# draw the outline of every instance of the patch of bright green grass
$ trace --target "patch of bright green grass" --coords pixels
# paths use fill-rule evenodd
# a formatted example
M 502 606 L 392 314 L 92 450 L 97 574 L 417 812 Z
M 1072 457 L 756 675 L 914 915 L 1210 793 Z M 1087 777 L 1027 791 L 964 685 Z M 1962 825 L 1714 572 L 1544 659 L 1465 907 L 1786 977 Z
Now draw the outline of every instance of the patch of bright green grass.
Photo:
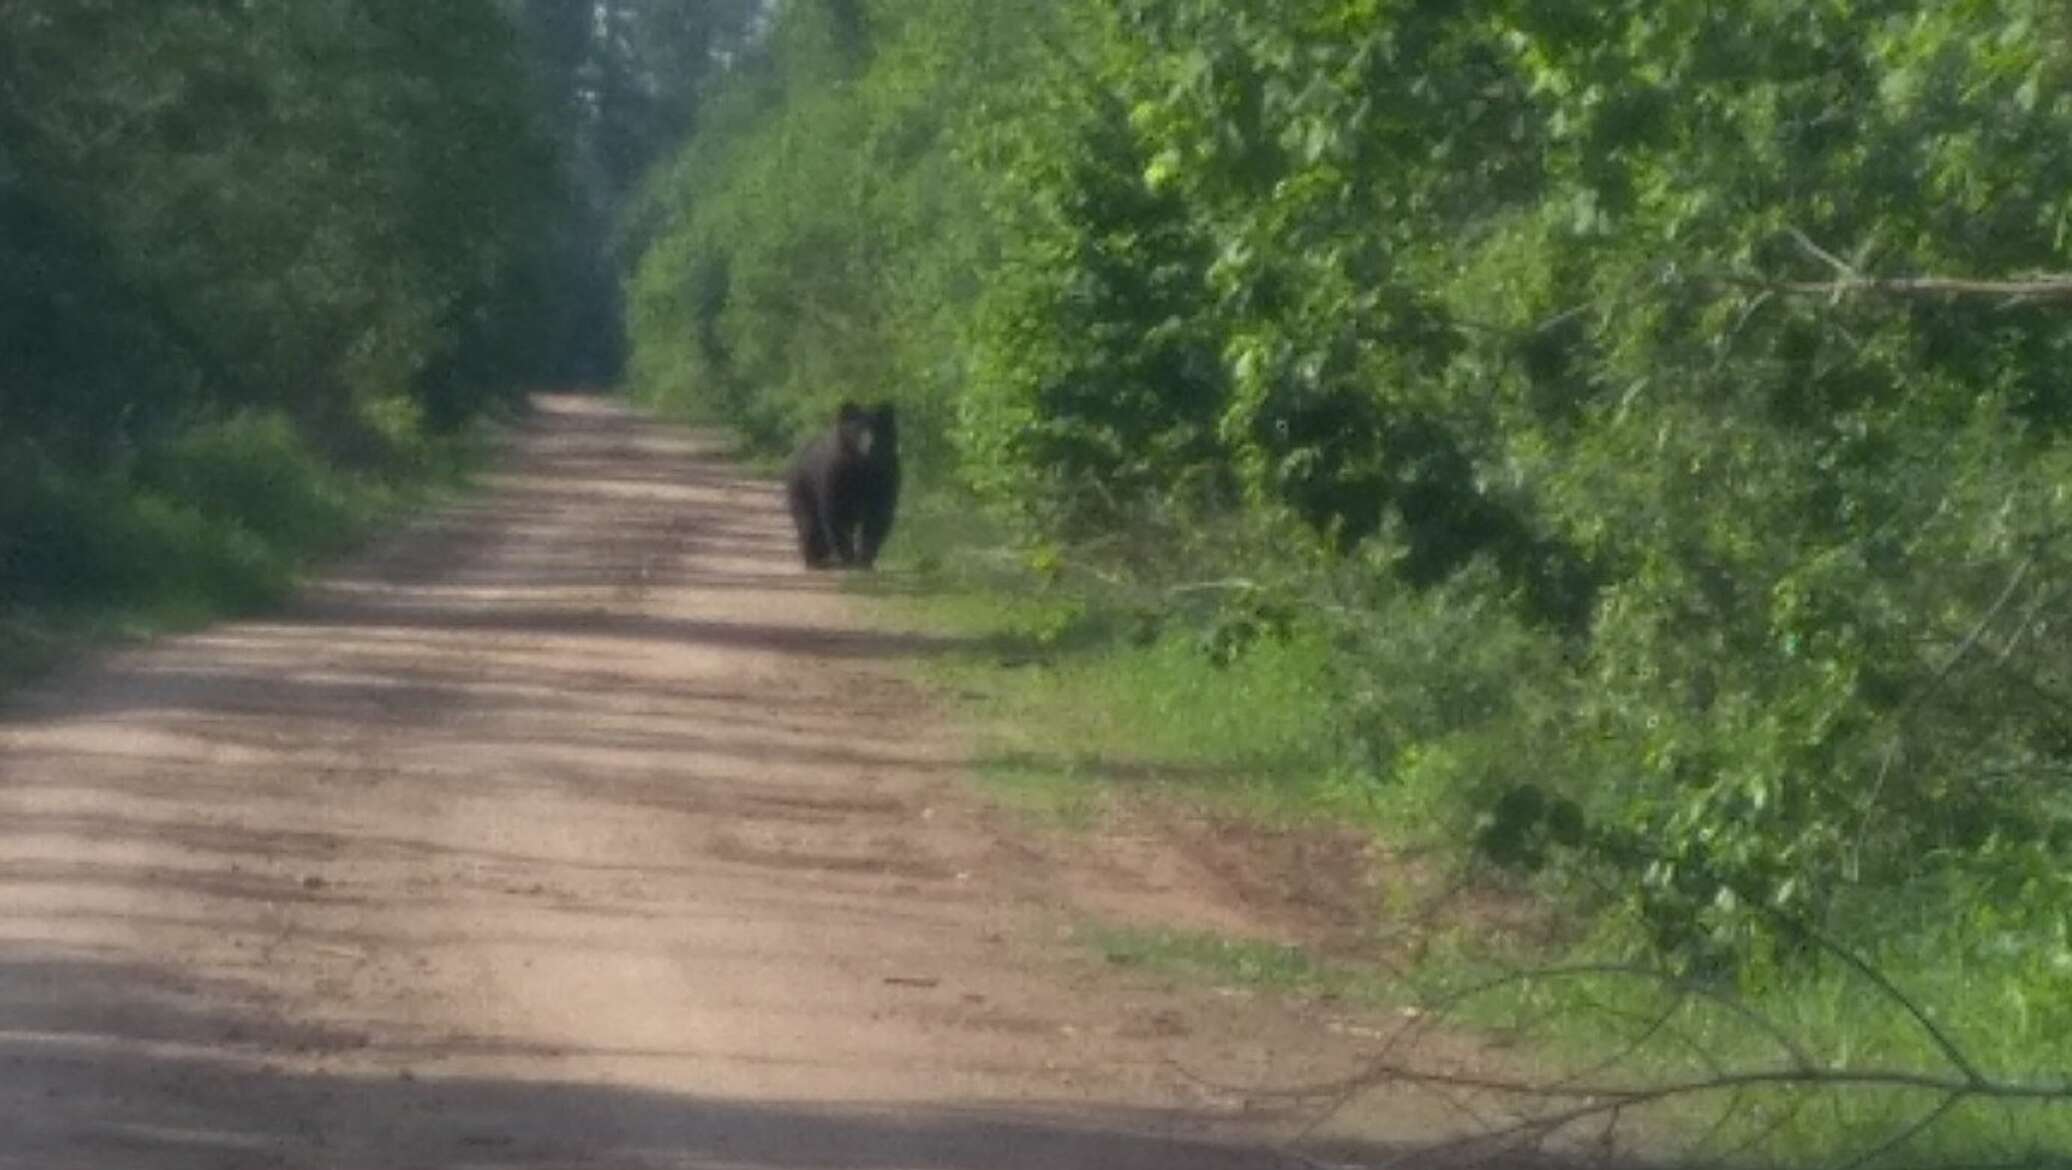
M 1013 804 L 1082 822 L 1114 791 L 1153 791 L 1228 804 L 1273 817 L 1306 815 L 1344 795 L 1333 787 L 1335 754 L 1320 682 L 1319 645 L 1311 640 L 1263 641 L 1225 666 L 1215 666 L 1190 630 L 1156 631 L 1128 606 L 1046 587 L 1004 553 L 973 541 L 983 522 L 950 503 L 925 499 L 912 503 L 888 552 L 886 576 L 851 578 L 857 589 L 882 596 L 894 623 L 951 635 L 962 647 L 927 663 L 932 682 L 962 699 L 973 716 L 981 778 Z
M 1925 926 L 1920 935 L 1863 957 L 1956 1045 L 1979 1078 L 1960 1066 L 1898 998 L 1840 962 L 1801 968 L 1764 985 L 1744 988 L 1684 983 L 1639 971 L 1587 970 L 1588 954 L 1559 957 L 1577 969 L 1501 983 L 1453 1004 L 1450 1018 L 1463 1027 L 1520 1038 L 1546 1078 L 1625 1087 L 1716 1084 L 1720 1087 L 1663 1100 L 1644 1115 L 1668 1153 L 1707 1164 L 1732 1152 L 1738 1165 L 1797 1167 L 2072 1167 L 2072 1086 L 2061 1026 L 2028 1026 L 2003 998 L 2020 980 L 1934 950 L 1963 944 L 1960 931 Z M 1454 956 L 1452 965 L 1428 964 L 1427 975 L 1461 987 L 1505 972 Z M 1864 1077 L 1860 1082 L 1723 1085 L 1737 1076 L 1793 1070 L 1819 1077 Z M 2065 1089 L 2056 1100 L 2021 1099 L 2000 1094 L 2003 1086 Z M 1555 957 L 1527 955 L 1522 970 L 1554 971 Z M 1927 1079 L 1915 1085 L 1877 1083 L 1891 1076 Z

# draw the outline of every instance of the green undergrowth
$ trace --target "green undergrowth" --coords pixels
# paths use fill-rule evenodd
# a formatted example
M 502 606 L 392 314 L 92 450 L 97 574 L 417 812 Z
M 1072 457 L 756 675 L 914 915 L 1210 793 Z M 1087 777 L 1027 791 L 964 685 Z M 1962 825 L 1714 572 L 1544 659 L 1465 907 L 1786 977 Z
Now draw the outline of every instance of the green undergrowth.
M 1535 1078 L 1636 1090 L 1681 1085 L 1714 1087 L 1666 1098 L 1641 1115 L 1675 1165 L 1944 1167 L 2003 1166 L 2048 1170 L 2072 1168 L 2072 1109 L 2066 1101 L 2030 1098 L 2029 1090 L 2066 1087 L 2064 998 L 2040 1002 L 2022 989 L 2040 984 L 1980 955 L 1975 932 L 1922 912 L 1909 932 L 1843 959 L 1827 954 L 1761 986 L 1742 987 L 1627 966 L 1612 923 L 1589 946 L 1558 955 L 1516 949 L 1501 962 L 1488 952 L 1455 953 L 1420 970 L 1420 1002 L 1447 1005 L 1444 1020 L 1482 1035 L 1502 1037 L 1537 1070 Z M 1740 1078 L 1773 1073 L 1821 1078 L 1745 1084 Z
M 1321 690 L 1323 646 L 1302 637 L 1262 644 L 1223 667 L 1209 666 L 1196 634 L 1183 627 L 1153 628 L 1140 610 L 1041 581 L 961 501 L 925 496 L 908 503 L 879 578 L 853 578 L 860 590 L 881 594 L 901 623 L 951 633 L 958 648 L 925 663 L 932 682 L 963 701 L 977 731 L 976 773 L 992 792 L 1012 805 L 1081 825 L 1116 797 L 1148 796 L 1240 811 L 1274 821 L 1367 817 L 1372 802 L 1341 781 Z
M 1645 1087 L 1796 1067 L 1924 1077 L 1957 1088 L 1769 1085 L 1676 1097 L 1656 1106 L 1645 1128 L 1679 1158 L 1775 1166 L 2072 1165 L 2072 1105 L 1999 1096 L 1994 1086 L 2072 1085 L 2072 951 L 2038 943 L 2024 921 L 2020 889 L 1939 888 L 1927 877 L 1903 894 L 1867 888 L 1844 914 L 1849 958 L 1819 938 L 1732 973 L 1670 973 L 1649 963 L 1645 934 L 1618 897 L 1577 882 L 1501 880 L 1504 916 L 1448 915 L 1417 931 L 1412 966 L 1370 964 L 1211 934 L 1087 924 L 1078 936 L 1111 963 L 1351 1005 L 1425 1008 L 1419 1018 L 1503 1041 L 1505 1055 L 1536 1076 Z M 1333 645 L 1298 631 L 1230 657 L 1209 653 L 1196 623 L 1148 620 L 1137 604 L 1097 585 L 1046 577 L 962 502 L 927 496 L 910 500 L 881 576 L 851 578 L 901 626 L 952 635 L 953 650 L 923 659 L 928 681 L 957 702 L 973 735 L 976 779 L 992 799 L 1069 831 L 1094 826 L 1116 804 L 1207 807 L 1278 823 L 1354 824 L 1389 844 L 1453 858 L 1445 885 L 1456 893 L 1494 872 L 1465 846 L 1463 801 L 1446 789 L 1454 771 L 1405 758 L 1384 783 L 1332 710 Z M 1414 644 L 1442 636 L 1412 625 L 1403 631 L 1403 669 L 1501 682 L 1517 658 Z M 1549 770 L 1575 757 L 1525 744 L 1483 742 L 1466 722 L 1447 753 L 1500 753 Z M 1537 919 L 1562 929 L 1502 930 Z M 1936 1033 L 1962 1052 L 1962 1069 Z
M 0 686 L 17 683 L 86 644 L 139 638 L 277 605 L 312 561 L 347 550 L 394 516 L 458 489 L 489 448 L 488 432 L 478 429 L 430 439 L 403 425 L 357 437 L 360 456 L 350 468 L 319 453 L 283 415 L 248 413 L 187 429 L 164 443 L 85 470 L 25 452 L 0 474 Z
M 1299 947 L 1187 930 L 1083 924 L 1074 937 L 1113 965 L 1211 984 L 1389 1014 L 1375 1028 L 1391 1062 L 1420 1068 L 1419 1035 L 1431 1030 L 1476 1035 L 1496 1046 L 1484 1076 L 1532 1084 L 1586 1084 L 1620 1091 L 1713 1081 L 1802 1067 L 1827 1075 L 1921 1075 L 1957 1086 L 1967 1079 L 1905 1006 L 1852 970 L 1828 969 L 1785 990 L 1751 997 L 1591 961 L 1589 952 L 1559 956 L 1513 952 L 1505 963 L 1486 951 L 1443 945 L 1407 972 L 1315 954 Z M 2058 1170 L 2072 1165 L 2072 1119 L 2062 1105 L 2003 1098 L 1985 1085 L 1962 1095 L 1930 1086 L 1880 1087 L 1867 1083 L 1829 1088 L 1758 1084 L 1674 1095 L 1635 1115 L 1626 1140 L 1661 1157 L 1663 1170 L 1686 1166 L 2002 1166 Z M 1920 1004 L 1934 1005 L 1933 1026 L 1958 1042 L 1986 1077 L 2011 1083 L 2054 1084 L 2063 1072 L 2057 1048 L 2026 1029 L 2007 1029 L 2007 1012 L 2063 1011 L 2067 1005 L 2011 1005 L 1981 998 L 1931 952 L 1954 943 L 1950 933 L 1925 924 L 1917 938 L 1866 957 Z M 1863 1161 L 1865 1155 L 1906 1133 L 1905 1157 Z M 1948 1104 L 1931 1126 L 1915 1127 Z

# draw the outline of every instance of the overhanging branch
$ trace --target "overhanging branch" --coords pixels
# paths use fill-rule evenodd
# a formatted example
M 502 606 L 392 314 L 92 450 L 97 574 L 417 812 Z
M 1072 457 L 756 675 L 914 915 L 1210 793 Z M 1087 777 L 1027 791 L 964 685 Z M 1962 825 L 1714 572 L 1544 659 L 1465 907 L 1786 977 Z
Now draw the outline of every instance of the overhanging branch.
M 1784 295 L 1815 296 L 1837 299 L 1847 296 L 1882 296 L 1896 298 L 1980 298 L 2016 301 L 2072 299 L 2072 275 L 2042 275 L 2025 279 L 1997 280 L 1926 276 L 1895 278 L 1855 276 L 1826 281 L 1783 280 L 1741 275 L 1717 275 L 1704 278 L 1713 283 Z

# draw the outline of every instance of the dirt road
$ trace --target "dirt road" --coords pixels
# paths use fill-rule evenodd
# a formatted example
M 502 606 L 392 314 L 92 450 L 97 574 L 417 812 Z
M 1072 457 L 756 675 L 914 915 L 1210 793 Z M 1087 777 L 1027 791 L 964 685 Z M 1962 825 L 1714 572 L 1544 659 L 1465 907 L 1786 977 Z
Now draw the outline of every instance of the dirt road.
M 593 399 L 547 398 L 486 491 L 368 552 L 270 619 L 222 626 L 63 672 L 11 701 L 0 718 L 0 1168 L 818 1168 L 1203 1170 L 1287 1165 L 1271 1146 L 1294 1119 L 1212 1083 L 1259 1084 L 1333 1073 L 1355 1054 L 1298 1011 L 1103 967 L 1060 938 L 1049 863 L 961 793 L 959 748 L 895 665 L 940 643 L 872 631 L 827 580 L 798 572 L 775 491 L 728 469 L 715 442 Z

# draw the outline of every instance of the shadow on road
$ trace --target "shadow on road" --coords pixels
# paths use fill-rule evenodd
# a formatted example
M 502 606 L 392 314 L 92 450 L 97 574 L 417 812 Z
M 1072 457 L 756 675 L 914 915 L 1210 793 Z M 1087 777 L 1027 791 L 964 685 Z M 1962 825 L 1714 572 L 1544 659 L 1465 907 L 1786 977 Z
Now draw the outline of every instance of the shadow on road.
M 449 1076 L 354 1032 L 301 1027 L 259 1015 L 226 1016 L 204 1004 L 248 1000 L 256 989 L 207 986 L 143 966 L 46 957 L 0 963 L 0 1099 L 14 1086 L 36 1085 L 38 1101 L 6 1101 L 11 1130 L 0 1165 L 60 1170 L 236 1170 L 290 1166 L 385 1170 L 409 1167 L 784 1170 L 1255 1170 L 1306 1165 L 1280 1150 L 1187 1136 L 1199 1120 L 1176 1113 L 1113 1110 L 1031 1113 L 968 1105 L 855 1109 L 709 1099 L 582 1083 Z M 1342 1146 L 1304 1149 L 1304 1154 L 1341 1163 L 1396 1164 L 1409 1150 Z M 282 1052 L 316 1066 L 327 1053 L 348 1053 L 351 1071 L 283 1067 Z M 1490 1161 L 1475 1163 L 1490 1170 L 1554 1166 L 1542 1160 Z M 466 1053 L 466 1044 L 441 1043 L 440 1058 Z M 579 1060 L 583 1052 L 543 1054 Z

